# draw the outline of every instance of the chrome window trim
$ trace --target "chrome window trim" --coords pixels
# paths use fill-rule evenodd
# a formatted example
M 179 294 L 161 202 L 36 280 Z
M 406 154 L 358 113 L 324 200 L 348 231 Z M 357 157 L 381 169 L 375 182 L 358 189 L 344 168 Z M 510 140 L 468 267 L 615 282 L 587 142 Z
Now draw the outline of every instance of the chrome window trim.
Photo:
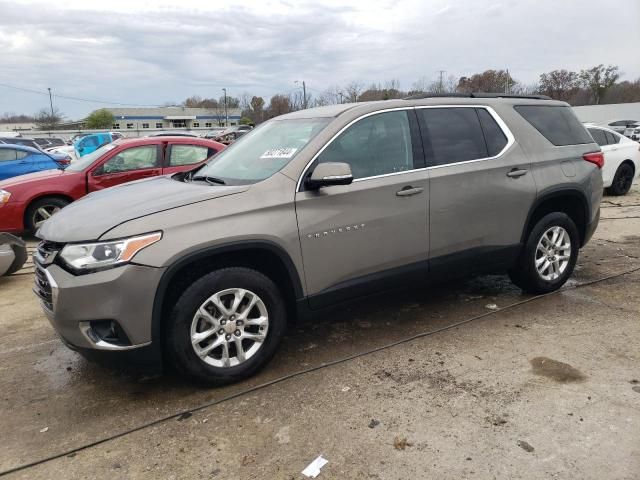
M 515 138 L 506 124 L 493 108 L 489 105 L 475 104 L 456 105 L 448 104 L 440 105 L 427 105 L 404 107 L 398 107 L 380 110 L 364 114 L 356 118 L 343 127 L 335 134 L 325 144 L 312 158 L 307 164 L 303 170 L 298 180 L 296 187 L 296 193 L 300 192 L 302 181 L 310 167 L 329 145 L 348 128 L 357 122 L 367 117 L 382 113 L 394 111 L 404 111 L 434 108 L 485 108 L 491 116 L 496 122 L 507 139 L 506 145 L 499 153 L 494 156 L 438 165 L 434 165 L 410 170 L 354 179 L 353 183 L 362 181 L 426 170 L 435 169 L 457 165 L 461 165 L 483 161 L 496 159 L 500 157 L 515 144 Z

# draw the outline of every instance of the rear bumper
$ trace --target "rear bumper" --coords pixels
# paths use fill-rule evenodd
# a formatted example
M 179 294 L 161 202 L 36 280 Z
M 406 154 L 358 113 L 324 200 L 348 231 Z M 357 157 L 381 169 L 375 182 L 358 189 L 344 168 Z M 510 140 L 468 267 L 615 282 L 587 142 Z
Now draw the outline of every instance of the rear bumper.
M 592 221 L 586 225 L 584 238 L 582 244 L 582 246 L 586 245 L 590 240 L 596 230 L 599 223 L 600 215 L 600 208 L 598 207 L 597 213 Z

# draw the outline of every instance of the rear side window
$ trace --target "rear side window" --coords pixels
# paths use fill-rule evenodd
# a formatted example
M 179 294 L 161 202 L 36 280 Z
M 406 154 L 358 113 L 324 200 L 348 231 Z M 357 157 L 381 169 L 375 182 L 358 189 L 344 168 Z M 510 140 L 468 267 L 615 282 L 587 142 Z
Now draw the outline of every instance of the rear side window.
M 15 161 L 17 158 L 17 151 L 14 149 L 0 149 L 0 162 L 9 161 Z
M 604 131 L 602 130 L 593 128 L 589 128 L 588 130 L 591 135 L 598 145 L 603 146 L 607 145 L 610 142 L 608 142 Z
M 503 150 L 507 143 L 507 139 L 504 133 L 490 113 L 485 109 L 477 109 L 478 114 L 487 145 L 488 155 L 491 157 L 498 155 Z
M 570 107 L 560 106 L 536 105 L 520 105 L 514 107 L 516 111 L 545 137 L 549 141 L 556 146 L 561 146 L 592 143 L 593 140 L 585 128 L 580 123 Z
M 427 151 L 431 150 L 430 165 L 442 165 L 477 159 L 485 158 L 489 156 L 479 118 L 475 108 L 465 107 L 455 108 L 425 108 L 416 110 L 419 116 L 423 138 Z
M 606 131 L 604 131 L 606 137 L 608 142 L 608 144 L 615 144 L 619 143 L 621 137 L 620 136 L 610 132 Z

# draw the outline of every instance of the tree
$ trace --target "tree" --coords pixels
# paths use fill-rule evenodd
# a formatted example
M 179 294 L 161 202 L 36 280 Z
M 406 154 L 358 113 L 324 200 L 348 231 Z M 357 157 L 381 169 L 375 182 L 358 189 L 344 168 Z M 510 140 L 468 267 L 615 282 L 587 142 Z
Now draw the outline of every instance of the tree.
M 599 104 L 602 98 L 612 86 L 613 86 L 620 76 L 619 67 L 610 65 L 606 67 L 602 64 L 599 65 L 583 71 L 581 71 L 579 76 L 583 86 L 590 91 L 594 103 Z
M 226 104 L 228 109 L 235 108 L 240 108 L 240 101 L 238 98 L 227 95 L 226 98 Z M 222 95 L 219 100 L 218 103 L 222 106 L 224 107 L 225 97 L 226 96 Z
M 98 129 L 111 128 L 114 122 L 114 117 L 112 113 L 108 110 L 103 108 L 95 111 L 90 114 L 87 118 L 86 123 L 86 128 L 91 129 Z
M 363 89 L 362 83 L 355 81 L 345 86 L 344 90 L 344 94 L 346 102 L 357 102 L 360 95 Z
M 539 81 L 539 93 L 547 95 L 554 99 L 570 102 L 578 91 L 580 87 L 580 81 L 578 73 L 562 69 L 560 70 L 554 70 L 550 72 L 541 74 Z
M 270 104 L 268 110 L 268 114 L 269 118 L 271 118 L 291 112 L 291 107 L 290 102 L 288 97 L 283 95 L 273 95 L 270 100 Z
M 57 125 L 61 122 L 63 116 L 58 108 L 54 108 L 52 113 L 50 109 L 46 108 L 42 108 L 34 117 L 34 121 L 40 130 L 50 130 L 55 129 Z
M 486 70 L 485 72 L 473 75 L 470 77 L 461 77 L 458 82 L 457 91 L 461 93 L 483 92 L 490 93 L 509 93 L 517 86 L 518 82 L 512 78 L 510 74 L 504 70 Z
M 251 118 L 245 117 L 243 116 L 239 121 L 239 125 L 250 125 L 255 123 Z
M 203 98 L 197 95 L 195 95 L 186 99 L 182 104 L 184 107 L 193 108 L 203 108 L 214 109 L 218 107 L 218 100 L 211 98 Z

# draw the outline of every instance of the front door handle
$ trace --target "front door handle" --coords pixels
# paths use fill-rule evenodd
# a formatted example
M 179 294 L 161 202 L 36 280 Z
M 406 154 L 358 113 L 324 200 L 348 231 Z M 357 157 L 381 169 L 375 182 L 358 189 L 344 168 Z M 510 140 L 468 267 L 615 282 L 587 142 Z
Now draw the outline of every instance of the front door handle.
M 405 186 L 400 190 L 396 192 L 397 197 L 398 196 L 409 196 L 418 194 L 422 192 L 424 188 L 420 187 Z
M 527 174 L 529 170 L 523 169 L 519 169 L 515 168 L 511 170 L 506 174 L 509 177 L 513 178 L 517 178 Z

